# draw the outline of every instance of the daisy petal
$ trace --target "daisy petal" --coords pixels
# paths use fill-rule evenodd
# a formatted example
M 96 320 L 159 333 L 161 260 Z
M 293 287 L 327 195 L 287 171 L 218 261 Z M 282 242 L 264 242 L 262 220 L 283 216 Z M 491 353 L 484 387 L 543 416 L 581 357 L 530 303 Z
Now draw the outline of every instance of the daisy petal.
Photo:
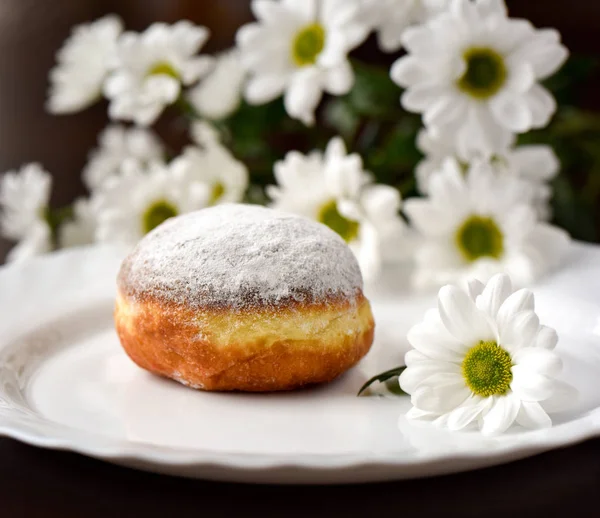
M 448 218 L 444 218 L 444 213 L 427 200 L 414 197 L 407 200 L 404 204 L 403 209 L 413 225 L 422 233 L 428 236 L 437 236 L 442 235 L 448 232 L 454 222 Z
M 533 346 L 545 349 L 552 350 L 555 348 L 558 342 L 558 336 L 555 330 L 549 327 L 545 326 L 541 326 L 537 336 L 534 342 Z
M 499 327 L 503 326 L 514 317 L 515 314 L 524 311 L 534 311 L 534 297 L 532 292 L 526 289 L 522 289 L 515 292 L 508 297 L 502 304 L 497 313 L 497 322 Z
M 411 401 L 413 405 L 423 410 L 436 413 L 441 415 L 452 410 L 464 402 L 469 395 L 469 391 L 466 387 L 462 376 L 458 374 L 446 373 L 435 374 L 428 378 L 428 384 L 420 384 L 411 397 Z
M 558 375 L 562 369 L 562 361 L 558 355 L 549 350 L 537 347 L 527 347 L 516 351 L 513 355 L 513 362 L 517 365 L 523 365 L 538 373 L 551 377 Z
M 483 418 L 483 425 L 481 430 L 484 435 L 494 435 L 502 433 L 508 429 L 513 424 L 520 409 L 521 402 L 511 394 L 504 396 L 496 397 L 492 407 L 489 411 Z
M 415 349 L 410 349 L 406 354 L 404 360 L 406 366 L 410 366 L 415 364 L 419 362 L 431 360 L 432 359 L 421 352 Z
M 399 380 L 400 386 L 405 393 L 412 394 L 421 383 L 427 383 L 428 378 L 436 374 L 441 374 L 449 372 L 456 374 L 460 374 L 460 368 L 458 365 L 445 362 L 428 360 L 408 367 L 401 373 Z
M 485 285 L 480 281 L 476 279 L 470 279 L 467 283 L 467 287 L 469 295 L 474 302 L 477 298 L 483 292 Z
M 421 82 L 428 76 L 423 69 L 419 66 L 419 62 L 415 57 L 406 56 L 406 57 L 396 60 L 392 66 L 390 74 L 393 81 L 397 84 L 404 87 Z
M 507 8 L 503 0 L 481 0 L 475 4 L 477 10 L 480 14 L 480 16 L 492 15 L 507 16 Z
M 477 396 L 473 396 L 468 399 L 460 406 L 454 410 L 449 415 L 447 424 L 449 429 L 454 431 L 463 429 L 479 417 L 480 414 L 484 411 L 491 401 L 491 398 L 483 399 Z
M 328 69 L 324 81 L 324 86 L 326 91 L 334 95 L 342 95 L 349 92 L 354 82 L 354 73 L 350 64 L 346 59 L 340 64 Z
M 277 76 L 262 75 L 251 79 L 247 83 L 245 89 L 245 96 L 247 101 L 251 104 L 263 104 L 272 100 L 280 96 L 284 90 L 286 85 L 285 77 Z
M 463 291 L 453 286 L 446 286 L 440 289 L 438 296 L 438 308 L 442 322 L 448 331 L 458 340 L 467 345 L 472 345 L 482 340 L 486 340 L 494 338 L 494 334 L 488 322 L 483 314 L 477 308 L 469 296 Z
M 523 311 L 516 314 L 511 320 L 507 320 L 498 326 L 498 331 L 500 344 L 512 353 L 518 349 L 524 347 L 530 347 L 534 340 L 539 330 L 539 317 L 532 311 Z
M 547 428 L 552 427 L 552 421 L 540 404 L 536 402 L 532 402 L 522 401 L 520 410 L 516 418 L 517 423 L 526 428 L 534 429 Z
M 411 407 L 411 408 L 406 414 L 406 419 L 431 419 L 438 416 L 436 414 L 425 411 L 415 407 Z
M 322 97 L 322 91 L 317 70 L 304 70 L 297 73 L 295 78 L 288 88 L 284 97 L 284 103 L 286 110 L 291 117 L 299 119 L 306 125 L 313 125 L 315 120 L 314 112 Z
M 436 85 L 425 84 L 423 85 L 419 85 L 405 91 L 401 99 L 402 104 L 405 109 L 412 112 L 421 112 L 426 110 L 437 102 L 441 94 L 443 94 L 443 89 Z
M 490 279 L 481 294 L 477 299 L 476 304 L 478 308 L 486 312 L 490 317 L 495 318 L 501 306 L 510 295 L 512 292 L 512 284 L 510 278 L 505 274 L 498 274 Z
M 549 123 L 552 116 L 555 112 L 557 107 L 556 100 L 546 88 L 538 84 L 535 84 L 526 95 L 526 98 L 533 117 L 532 122 L 534 128 L 540 128 L 544 127 Z
M 460 343 L 447 333 L 440 332 L 440 330 L 433 328 L 427 322 L 415 325 L 411 328 L 407 334 L 407 338 L 410 344 L 417 350 L 432 359 L 450 362 L 460 362 L 462 357 L 458 351 L 461 347 Z
M 509 94 L 509 92 L 499 95 L 491 101 L 490 106 L 493 114 L 500 124 L 512 131 L 520 133 L 529 130 L 533 124 L 533 119 L 531 110 L 526 102 L 521 95 Z
M 525 401 L 544 401 L 551 397 L 555 389 L 555 380 L 552 380 L 545 376 L 534 371 L 528 367 L 523 365 L 516 365 L 511 368 L 513 378 L 510 387 L 517 397 Z

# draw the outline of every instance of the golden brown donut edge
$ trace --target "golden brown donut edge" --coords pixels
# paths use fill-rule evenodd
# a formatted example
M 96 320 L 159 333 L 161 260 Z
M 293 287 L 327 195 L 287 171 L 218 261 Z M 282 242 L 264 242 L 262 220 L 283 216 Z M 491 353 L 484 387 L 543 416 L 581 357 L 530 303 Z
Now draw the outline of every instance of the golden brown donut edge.
M 117 298 L 115 313 L 115 325 L 122 345 L 131 359 L 142 368 L 192 387 L 212 391 L 240 391 L 257 392 L 289 390 L 332 380 L 356 364 L 370 349 L 374 335 L 374 321 L 368 300 L 361 294 L 353 301 L 333 300 L 317 304 L 296 304 L 273 308 L 251 308 L 234 311 L 211 308 L 194 309 L 149 297 L 130 297 L 120 292 Z

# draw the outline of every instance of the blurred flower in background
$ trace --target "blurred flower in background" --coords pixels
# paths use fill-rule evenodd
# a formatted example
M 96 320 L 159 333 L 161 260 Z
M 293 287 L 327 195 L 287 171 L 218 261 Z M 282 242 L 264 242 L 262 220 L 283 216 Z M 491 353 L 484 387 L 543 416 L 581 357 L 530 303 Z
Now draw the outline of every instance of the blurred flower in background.
M 549 183 L 558 173 L 560 166 L 559 160 L 552 148 L 546 145 L 533 145 L 511 146 L 495 153 L 492 157 L 485 159 L 483 154 L 474 152 L 469 156 L 459 156 L 452 143 L 431 131 L 423 129 L 419 133 L 417 139 L 417 146 L 424 156 L 415 169 L 417 187 L 420 193 L 428 194 L 430 181 L 433 174 L 441 169 L 444 162 L 447 158 L 455 158 L 464 170 L 468 169 L 470 163 L 483 160 L 488 162 L 496 174 L 500 176 L 506 175 L 516 177 L 528 183 L 528 188 L 532 190 L 532 201 L 540 218 L 547 221 L 551 216 L 550 201 L 552 191 Z
M 58 243 L 60 247 L 66 248 L 91 244 L 95 242 L 98 222 L 98 202 L 97 198 L 85 199 L 87 198 L 77 198 L 73 204 L 73 214 L 58 228 Z
M 514 133 L 521 133 L 547 125 L 556 108 L 555 99 L 539 82 L 557 71 L 567 58 L 567 50 L 560 43 L 560 35 L 552 29 L 536 30 L 529 22 L 508 18 L 505 5 L 502 1 L 468 0 L 453 0 L 447 11 L 419 26 L 407 30 L 402 38 L 408 53 L 393 65 L 391 73 L 394 80 L 407 89 L 402 98 L 402 104 L 407 110 L 423 114 L 423 121 L 427 127 L 454 139 L 456 148 L 463 154 L 473 150 L 491 154 L 508 147 Z
M 0 183 L 1 231 L 3 236 L 19 242 L 9 253 L 7 260 L 17 262 L 32 256 L 47 252 L 52 249 L 51 238 L 51 230 L 46 219 L 50 197 L 52 179 L 49 173 L 43 169 L 41 165 L 36 163 L 24 165 L 19 171 L 8 171 L 2 178 Z
M 246 99 L 252 103 L 261 104 L 272 100 L 285 93 L 284 100 L 286 110 L 291 117 L 301 120 L 304 124 L 311 125 L 315 122 L 314 112 L 324 92 L 336 95 L 345 94 L 351 89 L 354 79 L 352 68 L 346 55 L 364 40 L 368 32 L 368 27 L 361 19 L 361 6 L 359 0 L 321 0 L 317 2 L 301 0 L 288 0 L 280 2 L 272 0 L 257 0 L 252 2 L 253 12 L 259 21 L 242 27 L 237 34 L 237 42 L 242 54 L 242 62 L 251 76 L 246 88 Z
M 242 100 L 243 88 L 246 77 L 240 58 L 240 53 L 235 48 L 217 55 L 213 70 L 199 84 L 188 92 L 188 100 L 200 117 L 212 120 L 218 120 L 225 119 L 233 114 L 239 107 Z
M 432 177 L 429 184 L 429 195 L 425 198 L 413 198 L 406 201 L 404 209 L 410 221 L 425 238 L 416 253 L 416 266 L 415 281 L 417 285 L 431 285 L 436 286 L 474 278 L 486 282 L 495 273 L 506 272 L 520 286 L 527 285 L 560 263 L 566 251 L 569 239 L 565 231 L 539 221 L 532 203 L 534 192 L 530 185 L 515 177 L 498 175 L 490 164 L 482 162 L 471 166 L 465 174 L 457 160 L 449 159 Z
M 324 154 L 315 151 L 306 156 L 294 151 L 288 153 L 284 160 L 275 164 L 275 175 L 278 185 L 268 187 L 267 193 L 273 201 L 274 208 L 303 215 L 327 225 L 344 239 L 355 254 L 365 277 L 370 280 L 378 274 L 382 266 L 384 245 L 392 240 L 397 248 L 402 246 L 403 221 L 399 218 L 400 198 L 398 191 L 389 186 L 373 184 L 371 175 L 364 171 L 361 158 L 358 154 L 348 155 L 343 142 L 340 138 L 334 138 L 329 143 Z
M 569 60 L 559 75 L 553 77 L 569 54 L 554 29 L 537 29 L 527 20 L 510 18 L 503 0 L 252 0 L 251 5 L 256 21 L 238 28 L 235 47 L 210 55 L 200 53 L 210 35 L 200 20 L 153 24 L 141 32 L 123 31 L 122 22 L 114 15 L 76 27 L 57 55 L 57 65 L 51 72 L 47 108 L 52 114 L 80 111 L 105 95 L 110 119 L 120 120 L 102 130 L 81 175 L 90 194 L 67 207 L 49 208 L 50 178 L 38 164 L 5 174 L 1 184 L 2 234 L 18 243 L 8 260 L 19 260 L 57 248 L 100 242 L 133 243 L 168 217 L 220 203 L 245 202 L 266 204 L 320 221 L 344 238 L 357 257 L 366 278 L 374 280 L 387 262 L 413 262 L 415 285 L 428 287 L 473 276 L 485 280 L 498 271 L 508 271 L 518 284 L 527 284 L 559 265 L 568 243 L 568 235 L 550 220 L 580 237 L 586 232 L 584 206 L 574 194 L 574 184 L 587 174 L 585 192 L 600 192 L 588 171 L 600 141 L 600 121 L 567 104 L 566 87 L 585 68 L 576 57 Z M 174 148 L 168 138 L 161 139 L 152 127 L 162 116 L 188 140 Z M 360 61 L 358 49 L 370 36 L 383 53 L 380 60 Z
M 59 114 L 76 112 L 96 102 L 101 98 L 103 84 L 110 70 L 116 55 L 117 40 L 122 30 L 122 22 L 118 17 L 111 15 L 86 25 L 80 25 L 74 28 L 72 34 L 57 54 L 57 65 L 50 73 L 50 88 L 47 104 L 48 110 L 52 113 Z
M 147 126 L 155 122 L 165 106 L 170 105 L 178 99 L 183 85 L 191 85 L 208 73 L 212 65 L 212 58 L 208 56 L 197 56 L 198 52 L 208 38 L 209 34 L 206 28 L 194 25 L 187 21 L 181 21 L 171 26 L 161 23 L 152 24 L 144 33 L 125 32 L 119 38 L 114 66 L 104 85 L 104 93 L 110 101 L 109 114 L 113 119 L 131 120 L 140 125 Z
M 450 0 L 363 0 L 363 9 L 361 13 L 376 32 L 379 46 L 383 52 L 393 52 L 399 50 L 402 46 L 402 39 L 405 29 L 413 25 L 420 24 L 437 15 L 447 9 Z
M 98 208 L 96 237 L 99 242 L 120 243 L 127 245 L 135 245 L 139 239 L 169 218 L 206 207 L 210 198 L 210 191 L 207 185 L 194 181 L 183 171 L 171 172 L 167 166 L 155 163 L 145 169 L 135 164 L 128 164 L 119 175 L 109 178 L 98 191 L 96 201 Z
M 151 162 L 163 162 L 165 152 L 162 144 L 156 135 L 147 129 L 134 127 L 128 128 L 118 125 L 111 125 L 102 131 L 98 139 L 98 147 L 91 152 L 89 161 L 82 172 L 83 181 L 90 190 L 96 189 L 109 178 L 117 174 L 124 163 L 131 162 L 141 167 L 148 166 Z

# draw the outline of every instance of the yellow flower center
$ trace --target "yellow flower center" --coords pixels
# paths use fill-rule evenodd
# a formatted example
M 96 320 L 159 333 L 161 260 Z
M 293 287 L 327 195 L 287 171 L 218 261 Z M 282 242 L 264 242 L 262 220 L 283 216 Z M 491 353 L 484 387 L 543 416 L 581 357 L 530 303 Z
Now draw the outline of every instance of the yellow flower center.
M 325 45 L 325 31 L 322 25 L 318 23 L 314 23 L 303 27 L 296 35 L 292 47 L 292 58 L 295 64 L 300 67 L 314 64 Z
M 332 200 L 324 205 L 319 212 L 317 217 L 318 221 L 324 224 L 337 233 L 347 242 L 350 242 L 357 238 L 359 230 L 359 223 L 346 218 L 340 214 L 337 208 L 337 204 L 335 200 Z
M 474 261 L 482 257 L 490 257 L 498 260 L 502 255 L 504 250 L 504 238 L 500 229 L 496 223 L 492 218 L 475 215 L 473 215 L 466 219 L 458 229 L 455 235 L 456 244 L 460 252 L 465 259 L 470 262 Z
M 512 371 L 512 360 L 509 353 L 494 341 L 481 341 L 468 351 L 462 363 L 462 373 L 467 385 L 474 394 L 483 397 L 487 397 L 495 395 L 503 395 L 507 393 L 513 378 Z
M 225 186 L 220 182 L 218 182 L 214 184 L 211 195 L 210 200 L 210 205 L 214 205 L 223 195 L 225 192 Z
M 495 95 L 504 86 L 507 76 L 507 71 L 504 59 L 499 53 L 490 48 L 471 48 L 465 52 L 464 56 L 467 66 L 466 70 L 462 77 L 458 80 L 458 87 L 467 94 L 478 99 L 485 100 Z
M 148 207 L 142 217 L 143 233 L 147 233 L 157 227 L 165 221 L 170 218 L 178 215 L 178 211 L 175 206 L 166 200 L 158 200 Z
M 170 63 L 166 62 L 157 62 L 148 70 L 147 74 L 148 76 L 155 75 L 166 75 L 178 79 L 180 78 L 179 74 Z

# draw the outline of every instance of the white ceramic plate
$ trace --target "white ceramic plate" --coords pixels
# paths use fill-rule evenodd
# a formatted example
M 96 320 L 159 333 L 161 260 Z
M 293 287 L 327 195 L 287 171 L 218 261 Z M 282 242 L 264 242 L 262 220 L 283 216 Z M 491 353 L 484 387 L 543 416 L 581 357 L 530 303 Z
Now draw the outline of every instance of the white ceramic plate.
M 290 393 L 253 395 L 199 392 L 137 369 L 121 349 L 112 324 L 114 279 L 123 252 L 114 249 L 93 247 L 61 252 L 0 271 L 0 433 L 38 446 L 67 449 L 128 466 L 177 475 L 229 481 L 283 483 L 341 483 L 389 480 L 461 471 L 502 463 L 582 440 L 600 432 L 600 248 L 575 244 L 567 266 L 535 288 L 540 318 L 560 332 L 559 350 L 565 360 L 564 378 L 578 388 L 582 395 L 570 411 L 556 415 L 553 429 L 532 432 L 516 428 L 499 438 L 483 438 L 475 432 L 450 433 L 427 424 L 407 422 L 403 416 L 409 407 L 408 398 L 388 395 L 356 396 L 357 390 L 369 376 L 399 364 L 408 346 L 404 334 L 434 303 L 434 296 L 410 296 L 404 287 L 406 271 L 389 272 L 380 285 L 369 291 L 377 323 L 376 343 L 367 358 L 342 378 L 326 386 Z

